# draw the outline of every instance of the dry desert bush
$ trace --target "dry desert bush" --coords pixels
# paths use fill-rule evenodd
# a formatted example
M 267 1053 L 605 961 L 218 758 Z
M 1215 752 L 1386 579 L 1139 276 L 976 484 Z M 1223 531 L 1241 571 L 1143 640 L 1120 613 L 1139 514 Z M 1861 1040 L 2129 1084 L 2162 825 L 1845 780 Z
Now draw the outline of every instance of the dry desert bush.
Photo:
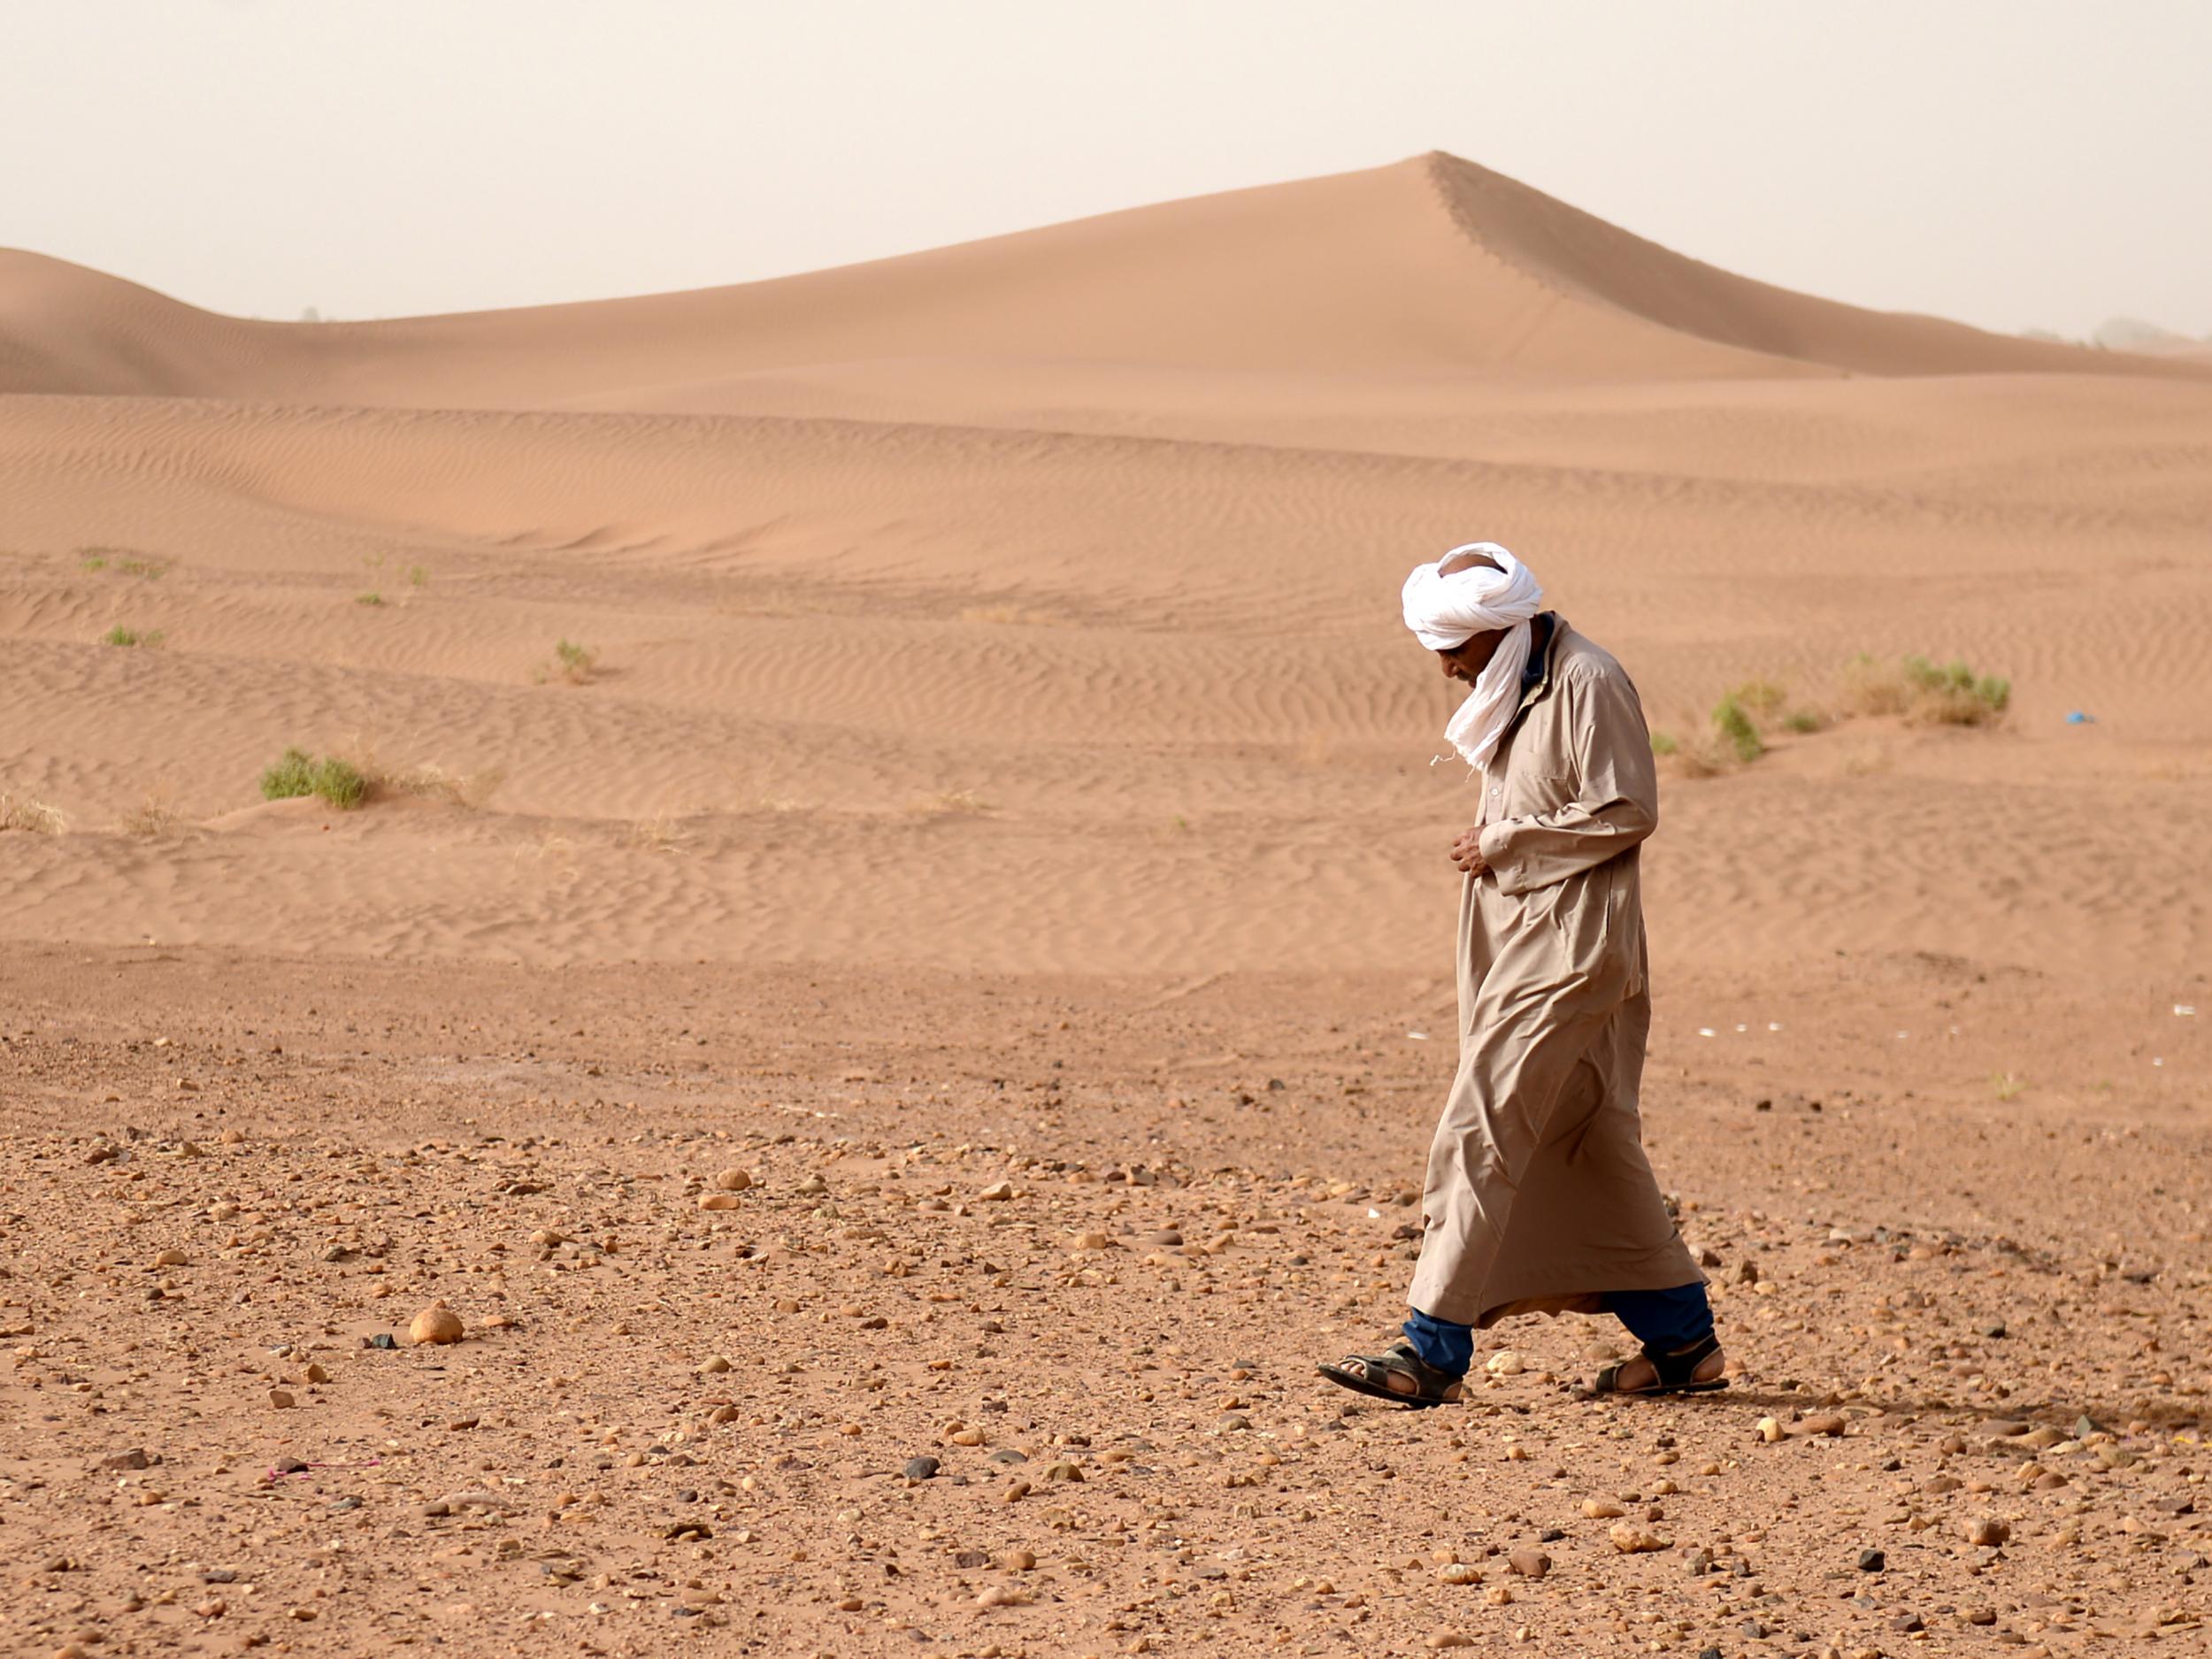
M 119 826 L 125 833 L 141 839 L 156 839 L 172 833 L 180 822 L 180 816 L 174 808 L 171 796 L 166 790 L 149 790 L 137 807 L 124 814 Z
M 15 831 L 31 833 L 52 835 L 63 833 L 66 827 L 66 818 L 58 810 L 19 792 L 0 790 L 0 832 Z
M 564 638 L 557 642 L 555 649 L 555 664 L 549 668 L 541 670 L 537 677 L 540 684 L 557 678 L 573 686 L 589 682 L 599 659 L 598 649 Z
M 983 815 L 994 810 L 993 804 L 971 790 L 947 790 L 910 802 L 906 810 L 913 816 L 926 818 Z
M 1857 715 L 1901 717 L 1908 724 L 1985 726 L 1999 724 L 2008 710 L 2011 685 L 2008 679 L 1975 673 L 1962 660 L 1939 665 L 1924 656 L 1909 656 L 1890 663 L 1863 653 L 1845 667 L 1846 707 Z
M 118 624 L 103 637 L 103 642 L 112 647 L 127 648 L 142 646 L 150 648 L 158 647 L 165 637 L 160 630 L 140 631 Z
M 630 821 L 626 826 L 622 837 L 622 844 L 633 849 L 658 853 L 680 852 L 690 838 L 677 817 L 664 814 Z
M 433 763 L 397 763 L 386 757 L 375 739 L 357 733 L 342 745 L 338 754 L 363 779 L 365 801 L 404 797 L 433 800 L 471 810 L 480 810 L 504 780 L 504 769 L 495 767 L 461 773 Z

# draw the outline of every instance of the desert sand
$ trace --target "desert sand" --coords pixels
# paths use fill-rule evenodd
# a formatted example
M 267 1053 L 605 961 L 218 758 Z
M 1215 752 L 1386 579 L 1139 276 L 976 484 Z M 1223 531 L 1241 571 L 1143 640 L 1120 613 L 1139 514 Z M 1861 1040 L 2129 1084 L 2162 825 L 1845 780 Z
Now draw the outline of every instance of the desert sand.
M 27 251 L 0 258 L 0 1478 L 1 1642 L 14 1652 L 1068 1654 L 2190 1653 L 2206 1641 L 2212 1181 L 2212 366 L 2022 340 L 1781 291 L 1657 247 L 1469 162 L 1438 155 L 766 283 L 563 307 L 365 323 L 248 322 Z M 1440 754 L 1451 689 L 1396 620 L 1407 567 L 1477 536 L 1520 551 L 1566 616 L 1624 660 L 1677 755 L 1646 864 L 1657 1010 L 1644 1113 L 1655 1164 L 1714 1280 L 1734 1386 L 1717 1399 L 1597 1405 L 1569 1392 L 1622 1338 L 1601 1320 L 1514 1320 L 1486 1338 L 1472 1405 L 1422 1416 L 1330 1390 L 1311 1371 L 1402 1317 L 1420 1160 L 1452 1060 L 1450 841 L 1471 786 Z M 2003 720 L 1969 727 L 1860 711 L 1849 663 L 1957 658 L 2012 684 Z M 260 775 L 291 746 L 352 760 L 381 786 L 358 809 L 261 797 Z M 1747 681 L 1781 688 L 1760 759 L 1695 765 L 1717 699 Z M 442 1301 L 463 1340 L 412 1345 L 410 1323 Z

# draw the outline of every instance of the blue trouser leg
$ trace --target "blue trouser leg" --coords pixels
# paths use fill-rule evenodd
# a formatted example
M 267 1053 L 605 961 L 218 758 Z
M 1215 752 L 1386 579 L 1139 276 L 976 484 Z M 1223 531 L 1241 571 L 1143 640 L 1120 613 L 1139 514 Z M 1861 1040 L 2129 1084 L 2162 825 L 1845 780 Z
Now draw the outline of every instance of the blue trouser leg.
M 1402 1330 L 1423 1362 L 1454 1377 L 1463 1377 L 1472 1363 L 1474 1328 L 1469 1325 L 1437 1318 L 1411 1308 Z
M 1606 1306 L 1642 1345 L 1664 1352 L 1675 1352 L 1698 1343 L 1713 1332 L 1714 1321 L 1704 1284 L 1694 1283 L 1664 1290 L 1608 1292 L 1602 1296 Z M 1474 1328 L 1410 1309 L 1402 1330 L 1419 1356 L 1426 1364 L 1454 1376 L 1464 1376 L 1472 1364 Z
M 1674 1352 L 1690 1347 L 1713 1333 L 1714 1321 L 1704 1284 L 1694 1283 L 1665 1290 L 1611 1292 L 1604 1294 L 1605 1305 L 1645 1347 L 1663 1352 Z

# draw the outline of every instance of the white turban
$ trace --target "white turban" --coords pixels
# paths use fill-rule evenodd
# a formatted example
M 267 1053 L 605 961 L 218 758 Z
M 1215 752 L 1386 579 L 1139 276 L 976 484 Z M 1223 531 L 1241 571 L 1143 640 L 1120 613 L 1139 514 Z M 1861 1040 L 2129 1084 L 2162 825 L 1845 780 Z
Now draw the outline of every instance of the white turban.
M 1482 632 L 1505 631 L 1507 634 L 1479 677 L 1472 690 L 1448 725 L 1447 738 L 1471 767 L 1486 768 L 1514 713 L 1531 649 L 1531 621 L 1541 606 L 1543 590 L 1529 571 L 1505 548 L 1486 541 L 1456 547 L 1437 562 L 1415 567 L 1402 590 L 1403 620 L 1425 647 L 1433 650 L 1455 649 Z M 1458 554 L 1486 555 L 1499 568 L 1477 564 L 1447 575 L 1439 570 Z

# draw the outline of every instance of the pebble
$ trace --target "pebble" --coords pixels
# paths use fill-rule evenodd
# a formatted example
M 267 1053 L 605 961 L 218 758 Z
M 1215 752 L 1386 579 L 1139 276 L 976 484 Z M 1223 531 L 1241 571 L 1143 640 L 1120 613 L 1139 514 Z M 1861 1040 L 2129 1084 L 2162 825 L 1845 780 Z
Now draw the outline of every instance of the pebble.
M 1666 1549 L 1671 1547 L 1670 1543 L 1647 1529 L 1624 1523 L 1610 1528 L 1609 1535 L 1615 1548 L 1624 1554 L 1649 1553 Z
M 1480 1583 L 1483 1576 L 1479 1569 L 1469 1563 L 1454 1563 L 1446 1564 L 1438 1571 L 1437 1577 L 1440 1582 L 1449 1585 L 1463 1586 Z
M 1441 1629 L 1432 1633 L 1425 1640 L 1425 1647 L 1433 1650 L 1473 1647 L 1475 1643 L 1471 1637 L 1455 1630 Z
M 275 1409 L 286 1409 L 294 1408 L 296 1403 L 296 1397 L 289 1391 L 280 1388 L 271 1388 L 268 1397 L 270 1405 Z
M 1509 1552 L 1508 1565 L 1514 1574 L 1532 1579 L 1542 1579 L 1552 1568 L 1552 1558 L 1546 1553 L 1536 1548 L 1522 1548 Z
M 734 1210 L 741 1207 L 741 1202 L 733 1192 L 717 1191 L 703 1194 L 697 1201 L 698 1208 L 705 1211 L 720 1211 Z
M 1515 1350 L 1506 1349 L 1493 1355 L 1486 1363 L 1486 1370 L 1491 1374 L 1500 1376 L 1513 1376 L 1525 1373 L 1526 1364 L 1523 1356 Z
M 1587 1519 L 1602 1519 L 1620 1517 L 1625 1514 L 1624 1509 L 1617 1503 L 1601 1500 L 1593 1499 L 1584 1501 L 1581 1506 L 1582 1512 Z
M 2001 1546 L 2010 1539 L 2011 1530 L 2008 1523 L 1993 1517 L 1983 1517 L 1968 1521 L 1964 1525 L 1965 1537 L 1970 1543 L 1978 1547 L 1991 1548 Z
M 754 1184 L 749 1171 L 741 1168 L 730 1168 L 719 1171 L 714 1178 L 714 1186 L 721 1191 L 733 1193 L 745 1191 Z
M 463 1340 L 465 1333 L 464 1322 L 442 1301 L 423 1309 L 415 1315 L 410 1325 L 409 1340 L 416 1345 L 456 1343 Z
M 1846 1433 L 1847 1420 L 1839 1415 L 1829 1414 L 1805 1418 L 1799 1426 L 1799 1432 L 1806 1436 L 1840 1437 Z
M 1758 1440 L 1764 1443 L 1778 1443 L 1786 1436 L 1780 1421 L 1772 1417 L 1763 1417 L 1758 1420 L 1755 1430 Z
M 1869 1573 L 1880 1573 L 1886 1569 L 1886 1555 L 1883 1550 L 1877 1548 L 1868 1548 L 1861 1551 L 1856 1561 L 1859 1571 Z
M 918 1481 L 927 1480 L 935 1477 L 941 1467 L 940 1460 L 933 1456 L 925 1455 L 910 1458 L 903 1466 L 903 1475 L 907 1479 Z
M 153 1259 L 153 1265 L 159 1267 L 183 1267 L 190 1264 L 189 1258 L 185 1251 L 180 1248 L 169 1248 L 162 1250 Z
M 1001 1180 L 983 1189 L 978 1195 L 979 1200 L 990 1202 L 1000 1202 L 1010 1200 L 1015 1194 L 1011 1181 Z

